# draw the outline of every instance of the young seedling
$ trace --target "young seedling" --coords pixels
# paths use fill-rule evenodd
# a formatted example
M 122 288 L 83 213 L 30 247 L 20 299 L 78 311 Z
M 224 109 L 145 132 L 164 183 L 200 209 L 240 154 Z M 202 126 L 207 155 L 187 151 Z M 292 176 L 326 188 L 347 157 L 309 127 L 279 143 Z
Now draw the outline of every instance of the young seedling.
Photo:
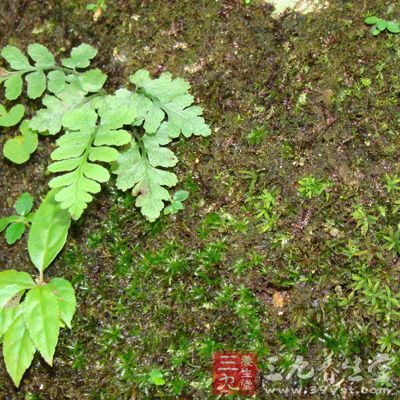
M 89 3 L 86 7 L 87 10 L 93 12 L 93 20 L 96 21 L 100 18 L 104 11 L 105 12 L 107 8 L 106 0 L 97 0 L 96 3 Z
M 370 16 L 366 18 L 365 18 L 364 22 L 369 25 L 372 25 L 371 30 L 372 35 L 376 36 L 380 34 L 382 32 L 386 30 L 391 33 L 398 34 L 400 31 L 400 24 L 397 22 L 393 21 L 389 21 L 379 18 L 375 16 Z
M 175 214 L 184 209 L 185 208 L 182 202 L 186 201 L 189 195 L 189 193 L 188 192 L 184 190 L 180 190 L 180 191 L 175 192 L 171 200 L 171 204 L 164 209 L 164 214 L 166 215 L 171 214 Z
M 26 192 L 17 200 L 14 206 L 16 213 L 17 214 L 6 217 L 0 218 L 0 232 L 3 232 L 5 229 L 5 236 L 7 244 L 10 245 L 14 244 L 16 241 L 21 239 L 26 229 L 30 224 L 34 213 L 30 213 L 33 205 L 33 199 L 30 194 Z
M 311 198 L 319 196 L 328 188 L 331 186 L 331 182 L 317 179 L 311 176 L 306 176 L 298 181 L 299 188 L 298 191 L 302 197 L 311 199 Z

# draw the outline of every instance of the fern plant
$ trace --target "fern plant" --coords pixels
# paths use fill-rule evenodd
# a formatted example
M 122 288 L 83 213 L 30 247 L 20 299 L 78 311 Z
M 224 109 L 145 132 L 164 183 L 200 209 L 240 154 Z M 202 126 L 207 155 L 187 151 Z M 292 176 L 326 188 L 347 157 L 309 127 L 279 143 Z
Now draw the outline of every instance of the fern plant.
M 65 245 L 71 220 L 78 220 L 103 184 L 110 179 L 111 173 L 115 173 L 117 187 L 124 191 L 131 190 L 142 213 L 150 221 L 154 221 L 169 202 L 164 214 L 171 214 L 183 209 L 182 201 L 186 200 L 187 193 L 179 190 L 172 197 L 168 190 L 177 184 L 178 178 L 170 169 L 179 162 L 173 152 L 165 146 L 181 136 L 187 138 L 193 135 L 208 136 L 212 132 L 202 116 L 202 109 L 194 104 L 194 98 L 189 93 L 190 85 L 181 78 L 173 79 L 170 73 L 163 73 L 156 79 L 152 79 L 148 71 L 140 70 L 128 78 L 134 88 L 121 88 L 111 95 L 103 89 L 107 76 L 98 68 L 86 70 L 98 51 L 86 43 L 73 48 L 69 56 L 58 61 L 42 44 L 34 44 L 27 47 L 29 58 L 16 47 L 7 46 L 0 52 L 9 65 L 8 69 L 0 68 L 0 82 L 5 86 L 5 99 L 13 102 L 21 96 L 25 80 L 28 100 L 42 98 L 43 108 L 38 109 L 30 120 L 24 119 L 25 104 L 0 105 L 0 125 L 7 133 L 22 121 L 19 129 L 21 134 L 7 140 L 3 149 L 4 156 L 10 161 L 20 164 L 27 162 L 38 146 L 38 135 L 57 136 L 55 150 L 51 153 L 48 171 L 57 175 L 49 181 L 50 191 L 34 214 L 27 210 L 18 216 L 6 217 L 0 221 L 0 228 L 4 229 L 10 224 L 25 222 L 24 229 L 32 222 L 28 237 L 28 253 L 39 274 L 35 280 L 28 273 L 12 270 L 0 272 L 0 338 L 3 337 L 3 351 L 7 369 L 17 387 L 37 350 L 51 366 L 58 338 L 59 329 L 65 325 L 70 327 L 75 308 L 75 297 L 72 285 L 60 277 L 46 282 L 44 272 Z

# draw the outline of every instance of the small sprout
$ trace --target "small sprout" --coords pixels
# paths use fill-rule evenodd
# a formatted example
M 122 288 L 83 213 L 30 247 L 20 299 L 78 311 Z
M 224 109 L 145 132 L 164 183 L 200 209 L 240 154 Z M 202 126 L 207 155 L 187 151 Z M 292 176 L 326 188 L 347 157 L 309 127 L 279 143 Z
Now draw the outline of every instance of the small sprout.
M 397 175 L 391 176 L 387 174 L 385 174 L 385 179 L 386 183 L 385 188 L 386 186 L 386 191 L 389 193 L 394 190 L 399 190 L 400 188 L 399 186 L 398 186 L 400 182 L 400 178 L 397 177 Z
M 164 209 L 164 214 L 167 215 L 171 214 L 175 214 L 179 211 L 184 209 L 185 208 L 182 202 L 188 199 L 189 194 L 188 192 L 184 190 L 180 190 L 180 191 L 175 192 L 172 198 L 171 203 L 171 204 Z
M 14 244 L 18 240 L 20 240 L 30 222 L 32 218 L 32 214 L 29 214 L 32 208 L 33 204 L 33 198 L 29 193 L 25 192 L 24 194 L 19 197 L 14 206 L 15 210 L 17 214 L 6 217 L 0 218 L 0 232 L 5 231 L 5 236 L 7 244 L 10 245 Z
M 154 385 L 158 386 L 162 386 L 166 383 L 163 373 L 157 369 L 152 369 L 150 373 L 149 374 L 148 382 Z
M 303 178 L 298 181 L 299 187 L 298 191 L 302 197 L 311 199 L 311 198 L 319 196 L 328 188 L 331 186 L 331 182 L 327 181 L 319 180 L 312 176 L 308 176 Z
M 382 32 L 386 30 L 391 33 L 392 33 L 396 34 L 400 32 L 400 24 L 394 21 L 387 21 L 383 19 L 379 18 L 375 16 L 370 16 L 366 18 L 365 18 L 364 22 L 368 25 L 372 25 L 371 30 L 372 35 L 376 36 L 380 34 Z
M 86 7 L 87 10 L 93 12 L 93 19 L 95 22 L 102 16 L 103 12 L 105 12 L 107 8 L 106 0 L 97 0 L 96 3 L 89 3 Z
M 248 142 L 253 145 L 257 145 L 261 144 L 264 137 L 267 136 L 268 132 L 265 129 L 261 128 L 255 128 L 246 136 Z

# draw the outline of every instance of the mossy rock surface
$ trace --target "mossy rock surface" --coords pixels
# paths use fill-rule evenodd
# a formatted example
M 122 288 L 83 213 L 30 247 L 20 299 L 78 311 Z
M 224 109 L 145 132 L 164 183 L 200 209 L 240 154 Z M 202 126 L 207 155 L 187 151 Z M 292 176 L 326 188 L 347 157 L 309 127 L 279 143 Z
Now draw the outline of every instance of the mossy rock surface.
M 397 190 L 386 189 L 385 174 L 399 175 L 399 124 L 398 119 L 400 82 L 398 72 L 399 36 L 385 33 L 374 39 L 362 20 L 373 13 L 386 18 L 386 1 L 332 1 L 327 8 L 305 15 L 288 12 L 275 19 L 272 6 L 258 0 L 247 6 L 241 1 L 149 1 L 109 0 L 107 9 L 95 22 L 82 1 L 26 1 L 4 0 L 0 2 L 0 47 L 10 43 L 24 48 L 31 42 L 40 42 L 59 55 L 84 41 L 100 49 L 94 63 L 108 74 L 107 86 L 113 90 L 127 83 L 127 76 L 139 68 L 149 69 L 154 76 L 165 70 L 189 80 L 215 134 L 208 139 L 195 138 L 173 144 L 178 157 L 179 188 L 191 192 L 184 211 L 150 224 L 138 212 L 130 195 L 117 192 L 111 181 L 73 227 L 66 248 L 46 274 L 71 279 L 77 291 L 78 307 L 71 331 L 63 330 L 52 369 L 37 356 L 17 391 L 0 362 L 0 399 L 211 399 L 211 357 L 214 349 L 256 351 L 264 384 L 258 398 L 281 399 L 281 394 L 266 394 L 269 356 L 278 356 L 282 369 L 300 355 L 317 370 L 330 355 L 344 387 L 350 387 L 348 370 L 341 370 L 344 361 L 360 357 L 367 387 L 379 375 L 367 376 L 367 365 L 380 351 L 393 357 L 391 378 L 396 386 L 399 367 L 396 343 L 388 350 L 384 337 L 399 334 L 398 315 L 387 304 L 398 293 L 399 259 L 385 238 L 398 231 Z M 47 160 L 54 145 L 49 138 L 40 139 L 39 148 L 28 163 L 19 167 L 3 159 L 0 166 L 0 215 L 8 215 L 17 196 L 28 190 L 37 200 L 47 192 Z M 10 248 L 0 240 L 0 267 L 31 271 L 24 240 Z M 322 194 L 307 198 L 299 195 L 299 179 L 311 176 L 329 184 Z M 380 283 L 377 307 L 365 286 L 356 290 L 356 275 Z M 274 193 L 275 206 L 260 218 L 262 190 Z M 153 368 L 162 372 L 166 384 L 158 386 L 147 381 Z M 325 383 L 323 374 L 318 372 L 313 380 L 301 382 L 306 387 Z M 356 220 L 352 213 L 361 206 L 368 220 Z M 316 394 L 312 399 L 331 399 L 332 395 Z M 293 377 L 288 385 L 299 386 L 299 377 Z M 1 150 L 8 135 L 0 135 Z M 389 19 L 399 18 L 395 9 Z M 268 228 L 269 217 L 275 217 Z

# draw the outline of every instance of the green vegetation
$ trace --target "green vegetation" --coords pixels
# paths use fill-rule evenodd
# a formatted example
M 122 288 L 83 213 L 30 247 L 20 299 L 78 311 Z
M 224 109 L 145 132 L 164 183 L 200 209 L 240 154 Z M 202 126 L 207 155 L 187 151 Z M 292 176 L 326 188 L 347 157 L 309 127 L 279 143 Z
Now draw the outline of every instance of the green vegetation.
M 5 231 L 5 237 L 8 245 L 12 245 L 18 240 L 20 240 L 25 231 L 26 227 L 29 226 L 33 216 L 33 213 L 30 213 L 33 205 L 33 200 L 32 196 L 28 193 L 23 193 L 16 202 L 14 206 L 15 210 L 17 214 L 6 217 L 0 218 L 0 232 Z
M 35 282 L 28 273 L 9 270 L 0 272 L 0 339 L 3 335 L 3 350 L 6 367 L 15 385 L 19 386 L 22 376 L 32 361 L 36 349 L 51 366 L 61 327 L 65 324 L 70 328 L 76 301 L 73 287 L 66 279 L 56 278 L 46 284 L 43 273 L 65 245 L 72 219 L 78 220 L 95 194 L 101 190 L 100 184 L 110 180 L 110 173 L 102 164 L 113 163 L 113 172 L 117 174 L 117 187 L 125 191 L 132 188 L 132 195 L 137 196 L 136 204 L 149 221 L 156 221 L 168 200 L 171 204 L 164 213 L 174 213 L 184 209 L 182 202 L 188 198 L 188 191 L 177 191 L 172 198 L 164 186 L 171 187 L 177 184 L 177 175 L 164 169 L 175 166 L 178 160 L 172 151 L 164 147 L 182 134 L 186 138 L 192 135 L 209 136 L 211 131 L 201 115 L 201 107 L 191 105 L 195 100 L 188 92 L 190 85 L 182 79 L 173 79 L 169 73 L 162 73 L 158 79 L 151 80 L 149 72 L 141 69 L 129 78 L 138 90 L 119 89 L 113 96 L 102 90 L 107 77 L 100 69 L 78 71 L 88 67 L 98 51 L 85 43 L 72 49 L 69 57 L 61 59 L 61 65 L 57 65 L 55 58 L 42 44 L 28 45 L 27 51 L 34 64 L 15 46 L 6 46 L 0 53 L 9 64 L 10 70 L 1 69 L 0 82 L 4 84 L 6 100 L 16 100 L 21 96 L 25 77 L 28 98 L 34 100 L 47 92 L 42 101 L 44 108 L 38 110 L 31 120 L 24 120 L 20 127 L 21 135 L 7 141 L 3 150 L 5 157 L 18 164 L 26 162 L 38 146 L 38 133 L 51 136 L 61 133 L 56 141 L 57 147 L 52 153 L 48 171 L 60 174 L 49 182 L 50 190 L 36 212 L 32 215 L 33 198 L 26 192 L 14 204 L 17 214 L 0 219 L 0 231 L 4 230 L 7 243 L 11 245 L 21 238 L 27 225 L 31 224 L 28 240 L 28 250 L 31 261 L 40 273 Z M 2 105 L 0 119 L 2 126 L 9 127 L 18 124 L 23 117 L 25 106 L 19 103 L 7 111 Z M 149 378 L 154 385 L 163 385 L 162 374 L 155 369 Z
M 298 181 L 299 188 L 298 190 L 301 196 L 310 199 L 314 197 L 320 196 L 325 190 L 331 186 L 331 182 L 327 181 L 320 180 L 312 176 L 306 176 Z
M 376 36 L 385 31 L 386 30 L 391 33 L 397 34 L 400 33 L 400 25 L 398 22 L 394 21 L 389 21 L 379 18 L 375 16 L 370 16 L 366 18 L 365 18 L 364 22 L 369 25 L 372 25 L 371 31 L 372 35 Z
M 172 141 L 168 146 L 179 160 L 176 191 L 185 190 L 191 194 L 177 215 L 162 215 L 154 222 L 147 221 L 135 206 L 136 196 L 116 189 L 111 166 L 111 177 L 70 230 L 67 245 L 44 275 L 47 283 L 55 276 L 68 279 L 76 290 L 78 308 L 70 330 L 62 329 L 51 369 L 37 352 L 17 391 L 4 366 L 0 363 L 0 397 L 37 399 L 70 398 L 120 400 L 176 399 L 205 400 L 216 399 L 211 393 L 211 361 L 214 350 L 240 350 L 257 353 L 261 385 L 255 397 L 298 399 L 299 394 L 265 393 L 270 388 L 300 389 L 327 388 L 327 393 L 303 396 L 318 399 L 352 397 L 362 387 L 393 390 L 393 394 L 359 394 L 376 399 L 395 398 L 399 385 L 400 359 L 398 354 L 400 331 L 398 296 L 398 245 L 400 193 L 397 187 L 399 151 L 398 118 L 400 82 L 396 67 L 399 35 L 384 33 L 375 41 L 361 16 L 379 13 L 388 20 L 399 20 L 399 10 L 386 11 L 388 4 L 382 0 L 354 2 L 330 2 L 326 9 L 305 16 L 288 11 L 282 19 L 271 18 L 272 8 L 263 1 L 253 1 L 249 8 L 235 2 L 110 1 L 103 19 L 95 24 L 82 2 L 70 1 L 60 4 L 51 0 L 40 7 L 27 1 L 21 9 L 3 7 L 4 42 L 23 48 L 35 40 L 47 45 L 59 57 L 76 42 L 101 43 L 99 54 L 91 63 L 109 75 L 104 88 L 111 93 L 126 84 L 130 73 L 145 66 L 154 78 L 166 70 L 191 82 L 193 96 L 201 101 L 217 135 L 193 140 Z M 39 147 L 24 167 L 3 159 L 1 215 L 12 215 L 14 200 L 27 190 L 35 199 L 34 211 L 46 193 L 45 186 L 54 175 L 46 172 L 49 156 L 56 148 L 53 135 L 39 136 Z M 24 237 L 12 247 L 0 240 L 2 268 L 30 272 Z M 299 181 L 306 177 L 332 184 L 319 195 L 309 198 L 299 194 Z M 300 374 L 304 376 L 314 367 L 314 377 L 302 380 L 295 369 L 299 357 L 310 363 Z M 19 132 L 18 125 L 1 129 L 0 146 Z M 25 119 L 33 118 L 39 99 L 26 102 Z M 152 370 L 160 372 L 165 383 L 159 386 L 149 381 Z M 283 383 L 268 380 L 273 368 L 284 377 Z M 252 138 L 254 128 L 266 132 Z M 10 111 L 14 103 L 5 101 L 4 108 Z

